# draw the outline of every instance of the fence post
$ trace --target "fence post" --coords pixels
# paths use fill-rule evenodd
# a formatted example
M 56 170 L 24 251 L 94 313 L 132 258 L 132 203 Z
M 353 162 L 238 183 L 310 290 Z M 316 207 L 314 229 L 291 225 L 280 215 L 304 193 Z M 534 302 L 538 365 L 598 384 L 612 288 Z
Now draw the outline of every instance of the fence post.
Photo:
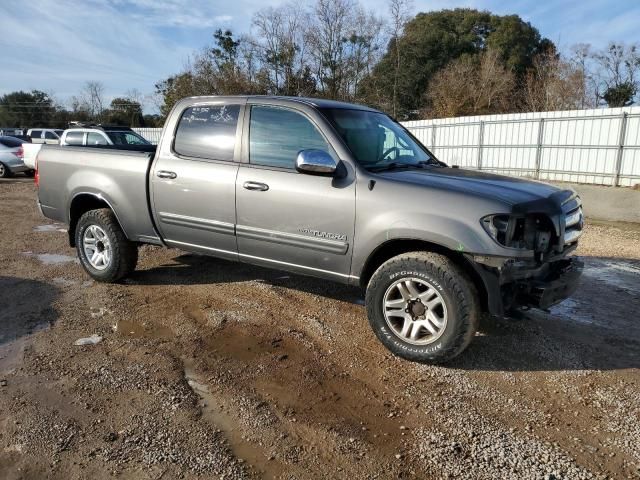
M 536 151 L 535 164 L 535 178 L 539 180 L 540 174 L 541 159 L 542 153 L 542 149 L 544 137 L 544 118 L 540 118 L 538 135 Z
M 435 124 L 432 124 L 432 128 L 431 137 L 432 135 L 431 142 L 431 150 L 435 155 L 436 141 L 436 128 L 437 128 Z
M 627 112 L 622 112 L 620 120 L 621 124 L 620 125 L 619 137 L 617 154 L 616 159 L 615 171 L 614 186 L 619 186 L 622 163 L 624 150 L 624 146 L 626 134 L 627 120 L 628 115 Z
M 482 158 L 483 142 L 485 123 L 484 121 L 480 121 L 479 128 L 478 152 L 477 161 L 477 168 L 478 170 L 482 170 Z

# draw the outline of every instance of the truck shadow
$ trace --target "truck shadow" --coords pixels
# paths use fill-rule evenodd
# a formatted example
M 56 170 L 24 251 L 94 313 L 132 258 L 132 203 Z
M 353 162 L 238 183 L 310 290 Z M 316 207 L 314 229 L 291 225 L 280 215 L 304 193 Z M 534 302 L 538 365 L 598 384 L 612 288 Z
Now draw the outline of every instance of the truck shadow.
M 58 314 L 52 305 L 59 295 L 59 290 L 55 286 L 36 280 L 5 276 L 0 276 L 0 362 L 4 357 L 3 350 L 8 348 L 11 343 L 53 324 L 58 319 Z
M 177 263 L 162 265 L 147 270 L 137 271 L 131 275 L 129 283 L 144 285 L 204 285 L 211 284 L 256 281 L 262 282 L 273 286 L 300 290 L 308 293 L 354 304 L 364 304 L 363 293 L 360 288 L 337 284 L 315 278 L 243 263 L 228 261 L 217 258 L 194 254 L 182 254 L 172 259 Z
M 640 277 L 640 270 L 636 262 L 617 259 L 593 258 L 587 260 L 587 266 L 580 287 L 574 296 L 547 312 L 532 310 L 520 313 L 517 318 L 498 320 L 489 318 L 481 324 L 480 330 L 468 350 L 449 363 L 446 367 L 466 370 L 505 371 L 612 370 L 640 367 L 640 323 L 636 319 L 636 310 L 640 303 L 640 281 L 632 282 Z M 359 289 L 317 279 L 245 264 L 241 264 L 204 256 L 185 254 L 174 259 L 176 263 L 136 272 L 131 278 L 131 283 L 145 285 L 194 285 L 238 282 L 259 281 L 275 287 L 288 288 L 352 304 L 364 305 L 363 292 Z M 366 322 L 366 313 L 362 307 L 362 321 Z M 375 341 L 372 332 L 368 341 Z

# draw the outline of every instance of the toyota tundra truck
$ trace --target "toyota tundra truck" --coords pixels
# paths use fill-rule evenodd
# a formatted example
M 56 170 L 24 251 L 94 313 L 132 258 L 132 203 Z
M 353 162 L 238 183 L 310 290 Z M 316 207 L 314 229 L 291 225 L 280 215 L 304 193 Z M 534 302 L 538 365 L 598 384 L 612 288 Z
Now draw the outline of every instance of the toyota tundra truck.
M 583 267 L 578 257 L 572 256 L 583 228 L 581 201 L 575 192 L 534 181 L 453 167 L 441 162 L 406 129 L 384 113 L 362 106 L 320 99 L 257 96 L 191 97 L 178 102 L 167 118 L 156 153 L 44 146 L 37 157 L 38 204 L 45 217 L 68 224 L 69 240 L 86 272 L 98 282 L 117 282 L 135 271 L 139 244 L 163 246 L 302 274 L 364 288 L 367 317 L 375 335 L 392 353 L 409 360 L 434 363 L 446 362 L 461 353 L 474 337 L 481 315 L 504 316 L 518 307 L 546 309 L 574 293 Z

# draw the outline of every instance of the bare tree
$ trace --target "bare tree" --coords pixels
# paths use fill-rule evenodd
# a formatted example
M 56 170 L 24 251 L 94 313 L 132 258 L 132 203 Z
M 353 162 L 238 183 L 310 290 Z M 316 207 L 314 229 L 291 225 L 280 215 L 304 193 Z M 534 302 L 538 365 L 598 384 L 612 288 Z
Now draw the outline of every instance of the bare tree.
M 317 0 L 312 12 L 312 18 L 306 39 L 309 49 L 313 69 L 317 78 L 322 94 L 329 98 L 341 98 L 341 94 L 344 90 L 346 64 L 345 59 L 346 51 L 345 40 L 348 36 L 351 25 L 352 13 L 357 5 L 351 0 Z
M 621 43 L 611 43 L 606 49 L 592 53 L 592 57 L 599 68 L 598 77 L 598 92 L 600 99 L 604 100 L 609 106 L 618 107 L 631 104 L 638 92 L 640 72 L 640 46 L 633 44 L 628 46 Z
M 596 106 L 590 103 L 586 87 L 586 64 L 565 61 L 559 55 L 552 51 L 547 51 L 535 57 L 533 61 L 533 66 L 526 75 L 523 96 L 526 111 L 543 111 L 576 109 Z M 578 57 L 584 62 L 586 57 Z
M 397 116 L 398 96 L 398 81 L 401 65 L 401 57 L 402 47 L 401 42 L 402 34 L 407 23 L 411 19 L 412 0 L 389 0 L 389 5 L 391 20 L 389 27 L 389 32 L 393 43 L 394 63 L 394 76 L 392 98 L 392 115 Z
M 505 67 L 500 58 L 499 51 L 489 50 L 476 57 L 465 56 L 453 61 L 435 75 L 429 86 L 426 96 L 430 104 L 430 108 L 424 113 L 428 116 L 441 117 L 452 117 L 466 115 L 477 115 L 497 113 L 505 113 L 513 109 L 513 94 L 516 83 L 514 73 Z
M 253 18 L 253 25 L 256 30 L 257 37 L 254 41 L 260 53 L 260 59 L 264 67 L 270 89 L 273 93 L 289 95 L 297 95 L 300 90 L 300 74 L 303 70 L 305 64 L 304 33 L 308 18 L 306 12 L 297 4 L 286 4 L 277 8 L 269 7 L 258 11 Z
M 92 120 L 100 122 L 101 121 L 105 103 L 104 98 L 104 93 L 105 87 L 100 81 L 87 81 L 84 85 L 78 97 L 72 97 L 72 109 L 79 111 L 86 111 Z

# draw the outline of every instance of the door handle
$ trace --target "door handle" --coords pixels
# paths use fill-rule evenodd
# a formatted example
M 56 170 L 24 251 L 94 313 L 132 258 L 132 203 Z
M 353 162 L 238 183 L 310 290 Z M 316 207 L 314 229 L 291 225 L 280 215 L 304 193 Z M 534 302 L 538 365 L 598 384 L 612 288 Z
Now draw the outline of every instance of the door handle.
M 161 170 L 157 172 L 157 177 L 165 179 L 174 179 L 178 176 L 175 172 L 169 171 Z
M 256 182 L 250 181 L 248 181 L 243 184 L 243 188 L 248 189 L 246 190 L 262 191 L 266 191 L 270 188 L 267 184 Z

